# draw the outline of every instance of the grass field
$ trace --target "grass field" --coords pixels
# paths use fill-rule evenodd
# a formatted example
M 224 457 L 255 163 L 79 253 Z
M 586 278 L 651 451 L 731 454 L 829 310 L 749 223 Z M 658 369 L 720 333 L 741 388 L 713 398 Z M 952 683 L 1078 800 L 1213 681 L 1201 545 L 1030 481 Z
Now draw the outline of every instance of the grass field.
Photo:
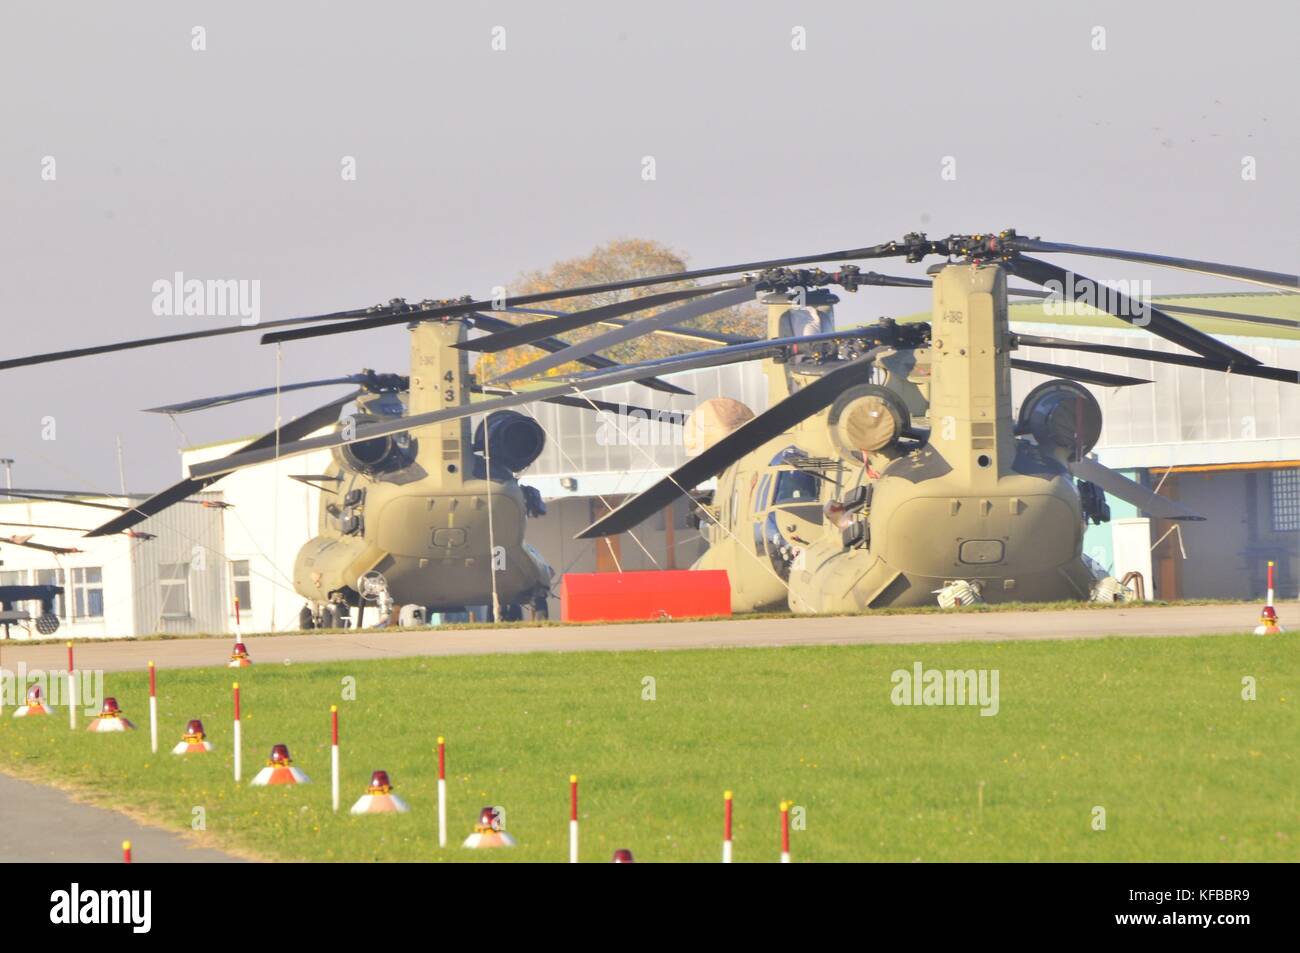
M 252 777 L 274 742 L 285 742 L 315 783 L 294 789 L 235 787 L 230 768 L 230 669 L 161 671 L 159 681 L 161 754 L 149 755 L 145 673 L 107 675 L 106 692 L 116 696 L 140 730 L 121 736 L 69 731 L 65 717 L 0 721 L 0 769 L 63 783 L 99 802 L 127 806 L 165 826 L 189 830 L 195 807 L 206 811 L 207 843 L 285 860 L 564 860 L 567 852 L 567 778 L 574 771 L 582 778 L 583 860 L 606 861 L 615 847 L 627 846 L 643 861 L 714 861 L 719 856 L 723 789 L 735 790 L 737 861 L 776 859 L 778 802 L 786 797 L 799 806 L 807 827 L 793 833 L 794 860 L 1300 860 L 1300 659 L 1294 639 L 1241 636 L 1080 641 L 554 654 L 259 666 L 236 673 L 244 693 L 244 777 Z M 891 673 L 920 661 L 926 668 L 998 670 L 999 712 L 986 718 L 974 707 L 902 707 L 891 704 Z M 346 810 L 375 768 L 386 768 L 413 811 L 407 816 L 348 817 Z M 471 852 L 457 848 L 484 804 L 501 804 L 520 846 L 513 851 Z M 438 733 L 448 736 L 451 848 L 436 849 L 433 747 Z M 339 703 L 343 730 L 343 812 L 332 815 L 329 800 L 328 707 Z M 190 717 L 202 717 L 217 751 L 185 759 L 166 754 Z M 1241 698 L 1246 675 L 1257 680 L 1257 701 Z M 1106 810 L 1106 831 L 1092 830 L 1094 807 Z M 355 679 L 356 700 L 341 700 L 346 679 Z M 655 700 L 643 700 L 647 677 L 653 679 Z

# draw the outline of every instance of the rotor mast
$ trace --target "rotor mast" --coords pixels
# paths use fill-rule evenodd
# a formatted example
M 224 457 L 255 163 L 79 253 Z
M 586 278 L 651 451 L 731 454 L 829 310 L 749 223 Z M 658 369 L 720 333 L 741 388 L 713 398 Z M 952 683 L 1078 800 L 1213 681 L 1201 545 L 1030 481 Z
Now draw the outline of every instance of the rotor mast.
M 1015 452 L 1010 376 L 1009 337 L 1005 270 L 998 264 L 947 264 L 934 276 L 931 353 L 930 441 L 960 478 L 976 489 L 996 487 L 999 477 L 1010 471 Z
M 465 321 L 432 319 L 415 322 L 410 329 L 411 356 L 408 415 L 418 415 L 468 404 L 468 352 L 453 347 L 467 338 Z M 433 478 L 437 479 L 443 487 L 459 486 L 471 477 L 470 417 L 463 417 L 412 429 L 411 437 L 418 440 L 417 463 Z

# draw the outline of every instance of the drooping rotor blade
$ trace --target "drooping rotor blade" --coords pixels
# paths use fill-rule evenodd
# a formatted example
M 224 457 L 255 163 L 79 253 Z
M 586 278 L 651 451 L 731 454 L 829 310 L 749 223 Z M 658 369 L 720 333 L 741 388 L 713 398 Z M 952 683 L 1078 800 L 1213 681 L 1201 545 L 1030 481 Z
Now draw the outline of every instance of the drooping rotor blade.
M 351 376 L 287 384 L 278 387 L 272 386 L 243 392 L 204 398 L 144 409 L 144 412 L 164 414 L 183 414 L 218 406 L 223 406 L 242 401 L 274 395 L 277 391 L 283 393 L 319 387 L 362 383 L 365 379 L 364 375 L 349 375 Z
M 83 551 L 72 547 L 62 547 L 32 542 L 30 536 L 16 536 L 0 537 L 0 543 L 8 544 L 51 553 L 58 555 L 76 554 Z
M 1105 354 L 1174 365 L 1228 372 L 1239 375 L 1295 384 L 1300 382 L 1300 371 L 1256 365 L 1252 366 L 1231 365 L 1225 362 L 1193 355 L 1114 345 L 1097 344 L 1028 334 L 1017 334 L 1016 339 L 1022 346 Z
M 493 331 L 502 331 L 514 329 L 519 326 L 505 320 L 476 312 L 473 316 L 474 324 Z M 662 380 L 652 378 L 638 382 L 643 386 L 666 393 L 690 396 L 693 392 Z M 530 342 L 532 346 L 551 352 L 559 351 L 569 347 L 567 343 L 557 338 L 547 337 Z M 621 366 L 616 362 L 598 355 L 591 355 L 579 362 L 593 368 L 607 368 Z M 554 314 L 565 314 L 565 312 L 547 312 Z
M 220 475 L 206 478 L 187 478 L 163 490 L 87 534 L 92 537 L 102 536 L 124 531 L 200 491 L 218 479 Z M 268 449 L 274 459 L 277 442 L 288 443 L 298 440 L 321 428 L 337 421 L 339 411 L 347 404 L 361 395 L 363 391 L 357 390 L 292 420 L 243 446 L 238 453 Z
M 1070 254 L 1158 265 L 1212 276 L 1229 278 L 1290 291 L 1300 290 L 1300 276 L 1290 274 L 1185 258 L 1138 252 L 1043 241 L 1039 239 L 1016 236 L 1004 240 L 1004 246 L 1021 252 Z
M 854 383 L 867 380 L 870 351 L 867 356 L 839 368 L 807 385 L 744 424 L 646 490 L 622 504 L 578 534 L 575 538 L 586 539 L 617 534 L 630 529 L 661 510 L 705 480 L 720 473 L 749 453 L 831 404 L 839 394 Z
M 579 394 L 630 381 L 639 381 L 655 375 L 748 361 L 778 354 L 786 347 L 827 341 L 871 336 L 880 332 L 876 329 L 868 327 L 824 334 L 759 341 L 749 344 L 625 365 L 606 371 L 595 371 L 577 376 L 567 383 L 504 396 L 493 400 L 358 426 L 350 439 L 338 433 L 281 444 L 278 451 L 280 458 L 403 432 L 431 424 L 523 405 L 555 396 Z M 236 453 L 220 459 L 194 464 L 190 468 L 191 478 L 206 478 L 266 462 L 277 455 L 273 449 L 259 448 Z
M 1010 361 L 1011 366 L 1016 369 L 1103 386 L 1118 387 L 1152 383 L 1152 381 L 1083 368 L 1065 367 L 1044 362 L 1013 358 Z
M 1175 501 L 1158 494 L 1094 460 L 1086 458 L 1068 464 L 1071 473 L 1077 478 L 1094 484 L 1109 494 L 1125 501 L 1154 517 L 1179 521 L 1204 521 L 1204 517 L 1194 513 Z
M 553 368 L 655 331 L 669 328 L 677 324 L 728 308 L 753 298 L 755 284 L 748 283 L 741 286 L 722 291 L 707 298 L 696 300 L 653 316 L 630 322 L 624 326 L 593 337 L 498 376 L 495 381 L 508 381 L 539 375 Z
M 47 363 L 82 357 L 171 343 L 257 331 L 280 327 L 290 327 L 313 323 L 348 320 L 376 314 L 377 309 L 372 307 L 310 317 L 282 319 L 250 325 L 231 326 L 179 333 L 45 353 L 18 358 L 0 360 L 0 370 Z
M 1063 297 L 1073 301 L 1083 299 L 1086 303 L 1137 327 L 1143 327 L 1155 334 L 1205 357 L 1222 360 L 1235 365 L 1258 365 L 1258 360 L 1174 318 L 1147 302 L 1137 302 L 1109 288 L 1103 293 L 1094 293 L 1094 289 L 1104 289 L 1100 283 L 1047 262 L 1023 256 L 1016 256 L 1006 263 L 1009 271 L 1045 287 L 1054 286 L 1053 290 L 1059 289 Z
M 585 327 L 603 320 L 693 298 L 705 298 L 706 302 L 696 314 L 706 313 L 717 309 L 706 305 L 715 299 L 706 296 L 736 288 L 736 281 L 715 285 L 658 293 L 559 316 L 546 318 L 521 325 L 513 325 L 510 330 L 461 342 L 453 346 L 459 349 L 488 353 L 496 353 L 543 338 Z
M 402 323 L 414 319 L 426 319 L 461 314 L 471 311 L 513 307 L 672 283 L 691 281 L 713 277 L 821 262 L 846 261 L 907 256 L 909 249 L 895 240 L 878 245 L 781 259 L 742 263 L 556 290 L 506 298 L 502 301 L 481 300 L 426 307 L 422 305 L 401 314 L 380 315 L 331 326 L 274 332 L 263 337 L 261 341 L 266 344 L 356 331 Z

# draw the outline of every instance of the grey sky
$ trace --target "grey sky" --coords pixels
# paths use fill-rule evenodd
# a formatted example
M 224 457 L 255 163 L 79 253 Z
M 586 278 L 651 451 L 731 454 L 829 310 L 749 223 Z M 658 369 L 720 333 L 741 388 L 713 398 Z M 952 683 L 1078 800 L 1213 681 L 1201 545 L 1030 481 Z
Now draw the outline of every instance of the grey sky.
M 232 323 L 230 318 L 154 317 L 152 282 L 173 276 L 261 280 L 263 320 L 361 306 L 400 296 L 416 299 L 476 293 L 620 235 L 655 238 L 680 249 L 698 266 L 877 243 L 918 228 L 941 234 L 1013 227 L 1054 240 L 1134 248 L 1296 271 L 1300 256 L 1294 44 L 1300 16 L 1296 3 L 641 3 L 10 3 L 0 13 L 0 245 L 5 356 Z M 123 437 L 130 488 L 153 490 L 176 478 L 181 435 L 141 406 L 274 383 L 275 353 L 250 334 L 0 373 L 0 456 L 16 457 L 16 484 L 116 488 L 115 436 Z M 284 346 L 283 381 L 406 366 L 405 332 L 395 328 Z M 275 409 L 266 400 L 180 419 L 192 443 L 270 429 Z M 1091 261 L 1079 268 L 1098 278 L 1151 277 L 1156 293 L 1250 286 Z M 861 291 L 841 308 L 846 321 L 923 309 L 925 294 Z M 286 416 L 323 402 L 333 390 L 285 397 Z M 943 156 L 956 158 L 957 180 L 940 179 Z M 642 156 L 655 157 L 657 180 L 642 181 Z M 807 51 L 791 50 L 793 27 L 806 28 Z M 341 158 L 356 157 L 356 181 L 342 180 Z M 1257 180 L 1241 180 L 1245 155 L 1257 159 Z M 206 51 L 191 49 L 193 26 L 206 28 Z M 505 27 L 506 50 L 491 50 L 493 26 Z M 41 179 L 43 157 L 55 157 L 57 180 Z M 57 440 L 41 440 L 44 417 L 55 418 Z M 1095 26 L 1106 29 L 1106 51 L 1092 50 Z M 878 269 L 919 275 L 920 267 L 890 264 Z

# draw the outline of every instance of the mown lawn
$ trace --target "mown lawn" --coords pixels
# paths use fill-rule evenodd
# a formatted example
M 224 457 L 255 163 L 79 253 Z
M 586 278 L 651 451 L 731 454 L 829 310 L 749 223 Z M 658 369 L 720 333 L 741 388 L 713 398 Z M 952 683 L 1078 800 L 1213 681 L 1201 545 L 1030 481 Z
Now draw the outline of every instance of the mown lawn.
M 804 826 L 793 833 L 794 860 L 1300 860 L 1300 658 L 1293 635 L 1270 638 L 1220 637 L 518 655 L 260 666 L 242 669 L 160 671 L 160 755 L 149 754 L 145 673 L 107 675 L 107 687 L 140 728 L 127 736 L 69 731 L 65 714 L 45 719 L 0 718 L 0 770 L 58 780 L 101 802 L 129 805 L 166 826 L 188 829 L 202 807 L 210 842 L 285 860 L 564 860 L 567 856 L 568 775 L 581 775 L 583 860 L 606 861 L 615 847 L 630 847 L 640 861 L 713 861 L 719 859 L 723 789 L 735 790 L 737 861 L 773 861 L 778 854 L 778 801 L 793 800 Z M 999 711 L 987 718 L 974 707 L 903 707 L 891 703 L 891 673 L 920 661 L 925 668 L 998 670 Z M 375 768 L 386 768 L 413 811 L 407 816 L 351 817 L 345 812 Z M 518 849 L 475 853 L 457 848 L 485 804 L 502 805 Z M 275 742 L 285 742 L 314 783 L 300 788 L 250 788 L 247 784 Z M 435 740 L 448 737 L 451 847 L 436 848 Z M 343 742 L 343 810 L 330 812 L 328 708 L 340 705 Z M 244 785 L 231 781 L 230 683 L 236 676 L 244 689 Z M 166 753 L 190 717 L 202 717 L 217 750 L 209 757 L 179 758 Z M 1256 680 L 1257 701 L 1242 700 L 1245 677 Z M 1092 830 L 1097 807 L 1105 809 L 1106 830 Z M 355 701 L 343 696 L 354 678 Z

